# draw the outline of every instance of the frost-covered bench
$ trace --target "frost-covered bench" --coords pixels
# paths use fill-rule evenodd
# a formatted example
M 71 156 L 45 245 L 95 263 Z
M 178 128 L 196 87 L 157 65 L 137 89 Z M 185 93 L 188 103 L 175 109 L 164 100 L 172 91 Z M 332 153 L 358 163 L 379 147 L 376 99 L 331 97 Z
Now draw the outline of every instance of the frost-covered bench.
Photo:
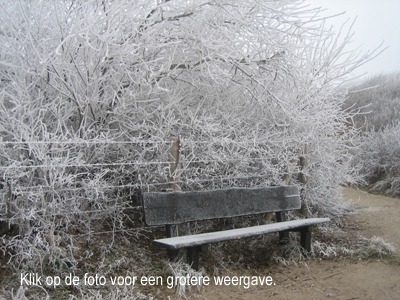
M 298 186 L 277 186 L 276 187 L 254 188 L 234 188 L 218 190 L 191 192 L 159 192 L 143 193 L 143 205 L 146 224 L 150 226 L 166 225 L 167 231 L 167 238 L 154 240 L 155 244 L 173 251 L 186 247 L 188 262 L 195 269 L 199 268 L 199 254 L 205 245 L 218 242 L 239 239 L 275 232 L 279 232 L 280 239 L 289 238 L 289 231 L 301 231 L 301 245 L 309 252 L 311 248 L 311 239 L 312 225 L 330 221 L 329 218 L 315 218 L 287 221 L 285 211 L 300 209 L 301 205 Z M 275 213 L 278 222 L 259 226 L 182 236 L 178 236 L 177 225 L 188 222 L 213 219 L 238 217 L 265 213 Z

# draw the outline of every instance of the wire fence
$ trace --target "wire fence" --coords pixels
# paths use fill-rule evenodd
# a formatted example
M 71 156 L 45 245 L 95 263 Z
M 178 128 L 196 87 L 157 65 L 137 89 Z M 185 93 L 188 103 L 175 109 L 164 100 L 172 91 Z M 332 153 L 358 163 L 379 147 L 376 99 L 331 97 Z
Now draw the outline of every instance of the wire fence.
M 128 145 L 137 144 L 141 145 L 146 144 L 166 144 L 171 143 L 171 140 L 157 139 L 140 138 L 136 139 L 131 139 L 128 141 L 102 140 L 53 140 L 39 141 L 35 140 L 19 141 L 8 141 L 0 140 L 0 145 L 27 145 L 32 144 L 37 145 L 41 145 L 41 144 L 54 146 L 55 145 L 83 145 L 88 146 L 101 144 L 106 145 Z M 243 145 L 245 146 L 249 144 L 249 142 L 256 142 L 255 140 L 249 141 L 238 141 L 227 138 L 222 137 L 218 140 L 196 140 L 184 138 L 180 137 L 180 143 L 191 144 L 223 144 L 228 142 L 233 143 L 237 145 Z
M 90 239 L 95 236 L 107 235 L 114 240 L 117 235 L 125 234 L 147 239 L 151 231 L 143 226 L 144 218 L 141 203 L 141 192 L 162 190 L 177 186 L 184 190 L 197 190 L 221 188 L 231 186 L 255 186 L 266 180 L 266 172 L 259 169 L 269 164 L 268 147 L 258 141 L 237 141 L 226 138 L 210 141 L 206 140 L 180 139 L 179 167 L 173 171 L 172 166 L 175 162 L 171 151 L 173 143 L 170 139 L 149 139 L 124 141 L 94 140 L 0 141 L 0 241 L 2 235 L 4 243 L 0 247 L 0 251 L 18 253 L 12 256 L 11 262 L 16 265 L 28 262 L 35 255 L 40 257 L 46 253 L 58 252 L 58 247 L 62 244 L 72 245 L 75 240 Z M 258 154 L 253 153 L 248 148 L 260 150 Z M 48 240 L 56 241 L 52 245 Z M 255 168 L 251 173 L 248 168 Z
M 262 151 L 255 155 L 248 152 L 239 153 L 235 147 L 235 154 L 230 157 L 232 145 L 246 149 L 250 146 L 262 149 L 266 144 L 259 141 L 236 141 L 223 138 L 215 141 L 180 139 L 179 143 L 182 153 L 179 159 L 179 168 L 173 175 L 171 171 L 172 158 L 170 152 L 172 143 L 171 139 L 157 139 L 122 141 L 96 140 L 0 141 L 0 147 L 7 151 L 0 156 L 2 163 L 0 167 L 1 180 L 0 193 L 2 199 L 0 210 L 0 221 L 18 224 L 52 218 L 65 218 L 69 221 L 77 219 L 100 220 L 116 214 L 124 214 L 128 210 L 140 210 L 140 206 L 132 200 L 138 191 L 158 191 L 176 185 L 185 189 L 206 189 L 240 185 L 255 186 L 266 181 L 266 172 L 260 169 L 270 164 L 270 158 L 264 157 Z M 48 149 L 59 146 L 63 151 L 52 157 L 51 152 L 44 151 L 45 155 L 40 159 L 26 159 L 17 154 L 31 151 L 36 145 Z M 106 146 L 102 149 L 105 154 L 96 159 L 100 162 L 89 163 L 79 150 L 79 146 L 90 147 L 98 145 Z M 114 145 L 124 149 L 135 148 L 132 157 L 124 156 L 117 161 L 111 162 Z M 208 158 L 200 151 L 205 144 L 216 148 L 220 155 Z M 143 155 L 150 148 L 157 154 L 147 158 Z M 254 168 L 253 173 L 245 169 L 240 171 L 244 167 Z M 155 149 L 151 148 L 154 144 L 162 147 Z M 75 147 L 74 151 L 69 151 Z
M 146 162 L 140 161 L 135 161 L 131 162 L 111 163 L 100 163 L 84 164 L 86 163 L 78 164 L 63 164 L 55 163 L 36 165 L 17 165 L 13 164 L 8 166 L 0 166 L 0 170 L 19 169 L 24 169 L 47 168 L 65 168 L 69 167 L 74 168 L 87 168 L 110 167 L 137 166 L 162 165 L 167 165 L 171 164 L 171 161 L 150 161 Z M 214 159 L 193 159 L 186 163 L 220 163 L 239 162 L 244 160 L 242 159 L 232 159 L 228 158 L 223 160 L 219 159 L 220 160 Z M 251 161 L 255 162 L 260 161 L 266 160 L 262 158 L 251 158 Z

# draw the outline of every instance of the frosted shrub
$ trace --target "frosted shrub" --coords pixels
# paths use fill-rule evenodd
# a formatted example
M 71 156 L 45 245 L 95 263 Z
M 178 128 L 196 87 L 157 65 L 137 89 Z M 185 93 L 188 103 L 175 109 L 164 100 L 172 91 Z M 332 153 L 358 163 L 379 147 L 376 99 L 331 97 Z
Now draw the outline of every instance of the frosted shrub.
M 383 238 L 374 236 L 375 237 L 373 237 L 369 239 L 365 238 L 361 238 L 361 242 L 363 245 L 360 250 L 361 254 L 367 256 L 378 256 L 382 259 L 383 256 L 393 256 L 396 254 L 396 250 L 394 246 L 390 243 L 386 242 Z
M 360 111 L 359 115 L 354 117 L 355 126 L 367 132 L 372 131 L 376 132 L 385 127 L 391 125 L 395 122 L 400 119 L 400 73 L 393 73 L 391 74 L 383 74 L 372 77 L 349 89 L 349 93 L 344 105 L 344 109 L 350 109 L 354 111 Z
M 356 153 L 354 162 L 362 166 L 361 172 L 365 177 L 367 183 L 372 185 L 373 189 L 389 193 L 394 195 L 400 193 L 400 125 L 399 121 L 400 117 L 400 73 L 395 73 L 385 75 L 375 76 L 354 87 L 344 105 L 344 107 L 362 111 L 363 114 L 355 117 L 355 125 L 363 129 L 364 133 L 361 137 L 361 141 L 362 147 Z
M 373 184 L 372 188 L 381 191 L 391 194 L 396 195 L 400 194 L 400 122 L 398 121 L 391 126 L 387 126 L 376 132 L 372 131 L 365 134 L 364 141 L 359 153 L 355 159 L 361 162 L 363 167 L 361 171 L 365 175 L 367 182 Z
M 345 96 L 335 88 L 344 82 L 344 76 L 373 57 L 375 53 L 358 56 L 352 52 L 345 55 L 342 51 L 351 38 L 351 34 L 336 35 L 324 26 L 324 20 L 318 17 L 318 9 L 311 10 L 301 4 L 284 1 L 260 2 L 256 1 L 46 1 L 0 1 L 0 107 L 1 213 L 1 225 L 10 230 L 1 249 L 10 256 L 15 267 L 40 268 L 42 261 L 51 261 L 53 270 L 76 266 L 74 238 L 78 235 L 90 237 L 99 226 L 105 226 L 114 233 L 125 229 L 126 212 L 133 204 L 138 191 L 160 190 L 170 186 L 170 137 L 179 137 L 181 142 L 180 171 L 180 186 L 182 190 L 212 189 L 233 186 L 263 186 L 281 184 L 285 173 L 299 173 L 298 159 L 300 150 L 307 146 L 308 166 L 301 170 L 308 179 L 307 187 L 303 192 L 304 200 L 312 214 L 343 214 L 343 208 L 332 201 L 339 194 L 339 183 L 353 182 L 355 171 L 349 164 L 354 128 L 345 125 L 354 115 L 341 109 Z M 299 184 L 298 176 L 292 176 L 290 184 Z

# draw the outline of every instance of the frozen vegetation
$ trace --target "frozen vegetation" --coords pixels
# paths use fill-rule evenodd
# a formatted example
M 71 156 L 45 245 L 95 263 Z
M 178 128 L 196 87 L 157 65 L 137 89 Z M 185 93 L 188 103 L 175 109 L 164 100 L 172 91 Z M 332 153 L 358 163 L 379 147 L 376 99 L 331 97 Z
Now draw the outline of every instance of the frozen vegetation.
M 372 189 L 394 195 L 400 195 L 400 88 L 400 73 L 389 74 L 374 76 L 364 81 L 350 90 L 349 96 L 344 105 L 345 109 L 359 110 L 360 114 L 355 118 L 355 125 L 362 130 L 361 141 L 361 147 L 356 153 L 355 162 L 362 165 L 361 174 L 365 176 L 366 184 L 370 184 Z
M 301 184 L 301 178 L 306 178 L 307 185 L 303 186 L 303 205 L 311 215 L 341 215 L 346 207 L 335 200 L 340 194 L 340 184 L 359 182 L 358 167 L 351 163 L 358 129 L 352 126 L 353 112 L 342 109 L 347 94 L 339 89 L 350 72 L 373 57 L 377 52 L 359 53 L 343 51 L 351 38 L 351 25 L 336 33 L 325 26 L 316 9 L 311 10 L 302 3 L 285 1 L 38 1 L 0 1 L 0 152 L 1 200 L 2 252 L 8 255 L 10 264 L 17 269 L 43 270 L 44 266 L 55 272 L 63 267 L 74 268 L 77 264 L 75 243 L 78 236 L 89 239 L 100 226 L 107 227 L 114 235 L 127 230 L 127 224 L 137 226 L 142 221 L 127 213 L 134 208 L 140 190 L 160 190 L 171 185 L 170 162 L 169 152 L 172 137 L 179 138 L 181 143 L 179 185 L 182 190 L 202 190 L 235 186 L 256 187 L 282 184 L 283 175 L 291 174 L 290 184 Z M 308 161 L 300 169 L 299 157 Z

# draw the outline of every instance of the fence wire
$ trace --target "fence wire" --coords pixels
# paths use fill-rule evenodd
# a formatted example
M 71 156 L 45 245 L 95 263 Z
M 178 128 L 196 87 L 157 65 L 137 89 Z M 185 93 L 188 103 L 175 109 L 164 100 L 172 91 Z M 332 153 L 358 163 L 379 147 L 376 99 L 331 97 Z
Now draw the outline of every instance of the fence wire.
M 3 182 L 0 182 L 0 196 L 2 200 L 0 210 L 0 221 L 20 224 L 27 221 L 44 220 L 51 218 L 65 218 L 67 223 L 74 219 L 82 220 L 86 219 L 99 220 L 115 214 L 122 214 L 128 210 L 136 210 L 140 207 L 132 203 L 132 198 L 137 191 L 160 191 L 174 184 L 186 189 L 220 188 L 246 182 L 248 187 L 266 180 L 264 171 L 249 173 L 228 171 L 236 166 L 240 167 L 253 165 L 259 168 L 269 161 L 261 152 L 253 157 L 247 153 L 229 158 L 230 146 L 246 149 L 249 145 L 258 146 L 255 141 L 246 141 L 238 142 L 227 139 L 217 141 L 180 139 L 181 155 L 179 159 L 180 168 L 172 175 L 170 168 L 172 162 L 170 154 L 171 140 L 141 140 L 125 141 L 94 140 L 84 141 L 78 140 L 44 141 L 0 141 L 0 146 L 8 151 L 8 156 L 0 155 L 1 162 L 0 171 Z M 47 157 L 48 163 L 32 160 L 24 160 L 17 156 L 13 157 L 17 151 L 32 151 L 32 145 L 49 148 L 59 146 L 64 150 L 64 146 L 87 147 L 99 145 L 112 146 L 119 145 L 123 148 L 135 147 L 136 155 L 140 155 L 155 144 L 163 146 L 164 153 L 158 152 L 157 158 L 166 158 L 146 161 L 143 157 L 129 161 L 129 157 L 122 157 L 126 161 L 88 163 L 81 158 L 79 151 L 62 153 L 61 156 Z M 209 145 L 224 154 L 205 159 L 201 152 L 195 153 L 205 145 Z M 109 149 L 108 155 L 112 154 L 113 149 Z M 221 169 L 218 173 L 215 168 Z M 69 160 L 62 155 L 68 156 Z

